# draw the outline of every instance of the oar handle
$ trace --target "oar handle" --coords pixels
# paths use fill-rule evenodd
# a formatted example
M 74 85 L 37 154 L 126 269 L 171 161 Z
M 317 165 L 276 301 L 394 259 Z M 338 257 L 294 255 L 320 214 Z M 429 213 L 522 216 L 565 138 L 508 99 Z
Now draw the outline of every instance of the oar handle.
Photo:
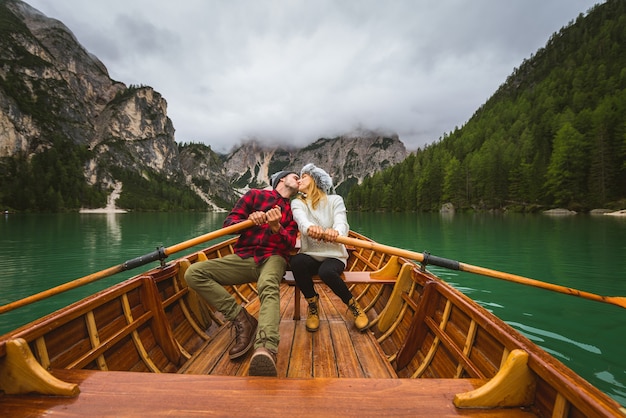
M 160 248 L 150 253 L 127 261 L 121 264 L 83 277 L 36 294 L 2 306 L 0 306 L 0 314 L 10 311 L 41 300 L 113 275 L 128 270 L 141 266 L 153 261 L 162 260 L 172 254 L 225 235 L 233 234 L 255 225 L 251 220 L 246 220 L 203 235 L 166 248 Z
M 381 244 L 372 241 L 362 240 L 350 237 L 338 236 L 336 241 L 345 245 L 351 245 L 357 247 L 370 249 L 376 251 L 394 255 L 418 261 L 426 265 L 434 265 L 454 270 L 460 270 L 460 263 L 457 261 L 432 255 L 428 252 L 420 253 Z
M 123 271 L 135 268 L 157 260 L 163 260 L 170 255 L 222 236 L 226 235 L 233 234 L 254 225 L 254 224 L 250 219 L 242 222 L 228 226 L 216 231 L 214 231 L 174 245 L 167 248 L 161 247 L 152 252 L 127 261 L 123 263 Z
M 338 236 L 336 242 L 357 247 L 364 248 L 414 260 L 424 263 L 438 266 L 454 270 L 458 270 L 495 278 L 513 282 L 580 297 L 591 300 L 607 303 L 626 308 L 626 297 L 603 296 L 571 288 L 548 283 L 508 273 L 471 265 L 448 259 L 430 255 L 429 253 L 420 253 L 385 245 L 370 241 L 362 240 L 350 237 Z
M 168 247 L 164 250 L 166 257 L 172 254 L 189 248 L 204 242 L 226 235 L 237 233 L 254 225 L 254 222 L 250 220 L 246 220 L 223 228 L 194 238 L 184 242 Z

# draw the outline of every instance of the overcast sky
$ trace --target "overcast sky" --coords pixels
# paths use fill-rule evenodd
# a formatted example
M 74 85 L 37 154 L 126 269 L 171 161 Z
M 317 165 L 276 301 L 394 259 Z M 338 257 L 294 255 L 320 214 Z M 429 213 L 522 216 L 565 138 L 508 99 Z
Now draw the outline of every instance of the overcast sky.
M 331 137 L 363 128 L 397 133 L 409 150 L 434 142 L 444 134 L 462 126 L 522 62 L 546 44 L 550 36 L 602 0 L 292 0 L 178 0 L 114 0 L 98 1 L 76 0 L 26 0 L 28 4 L 69 27 L 82 45 L 104 63 L 112 78 L 125 84 L 150 85 L 168 101 L 168 116 L 173 120 L 177 142 L 202 142 L 223 153 L 242 140 L 254 138 L 267 143 L 285 143 L 304 147 L 321 137 Z

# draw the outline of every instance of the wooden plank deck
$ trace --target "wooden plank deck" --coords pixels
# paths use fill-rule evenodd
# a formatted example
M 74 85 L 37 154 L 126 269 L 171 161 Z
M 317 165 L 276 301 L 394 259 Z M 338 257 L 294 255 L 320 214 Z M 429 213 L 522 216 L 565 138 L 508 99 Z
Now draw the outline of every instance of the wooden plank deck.
M 482 409 L 464 410 L 455 408 L 452 401 L 456 393 L 475 389 L 482 382 L 466 379 L 362 379 L 356 378 L 334 379 L 243 377 L 94 371 L 82 370 L 55 370 L 52 374 L 65 381 L 79 384 L 81 392 L 76 398 L 43 396 L 0 396 L 0 415 L 8 417 L 50 416 L 63 417 L 156 417 L 165 416 L 186 417 L 209 416 L 251 417 L 286 416 L 297 417 L 372 416 L 451 417 L 468 416 L 478 418 L 504 417 L 525 418 L 535 416 L 519 409 L 486 410 Z
M 76 397 L 63 397 L 28 395 L 0 395 L 0 417 L 53 416 L 64 417 L 103 416 L 156 416 L 295 416 L 383 416 L 448 417 L 468 416 L 481 418 L 500 417 L 527 418 L 535 415 L 521 409 L 456 409 L 452 402 L 456 394 L 471 391 L 485 383 L 483 379 L 398 379 L 371 332 L 361 333 L 354 328 L 352 317 L 341 300 L 324 284 L 316 285 L 320 298 L 320 331 L 313 333 L 306 332 L 304 319 L 294 321 L 294 288 L 284 283 L 281 288 L 281 339 L 278 358 L 278 378 L 248 377 L 248 365 L 252 351 L 238 361 L 231 361 L 228 356 L 233 336 L 229 325 L 224 325 L 211 330 L 211 338 L 195 356 L 177 373 L 145 373 L 52 369 L 52 374 L 65 382 L 79 384 L 80 394 Z M 258 316 L 259 305 L 256 299 L 246 307 L 252 315 Z M 306 313 L 306 302 L 302 298 L 299 302 L 302 311 Z
M 372 333 L 368 332 L 359 332 L 353 325 L 353 318 L 341 300 L 324 284 L 315 285 L 320 297 L 320 329 L 313 334 L 305 330 L 305 319 L 293 321 L 294 301 L 293 287 L 283 284 L 281 291 L 281 315 L 279 352 L 277 361 L 278 377 L 303 378 L 311 377 L 332 378 L 383 378 L 396 377 L 395 371 L 387 361 Z M 254 350 L 236 361 L 229 360 L 228 351 L 234 334 L 227 323 L 215 331 L 212 337 L 196 355 L 181 369 L 179 373 L 239 376 L 247 376 L 249 360 Z M 246 307 L 251 314 L 258 316 L 259 305 L 256 300 Z M 302 298 L 300 302 L 302 312 L 306 312 L 306 302 Z

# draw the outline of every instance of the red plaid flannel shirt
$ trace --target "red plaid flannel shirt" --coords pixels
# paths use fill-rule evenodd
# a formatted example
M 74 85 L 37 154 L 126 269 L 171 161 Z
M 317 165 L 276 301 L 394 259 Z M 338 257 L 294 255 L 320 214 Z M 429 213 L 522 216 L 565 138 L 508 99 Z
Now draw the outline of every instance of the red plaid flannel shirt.
M 295 247 L 298 230 L 296 222 L 294 221 L 289 199 L 283 197 L 275 190 L 266 190 L 252 189 L 242 196 L 235 205 L 223 223 L 224 228 L 248 219 L 248 217 L 252 212 L 259 211 L 265 212 L 276 206 L 280 206 L 282 214 L 280 231 L 274 235 L 268 223 L 251 227 L 242 232 L 234 247 L 234 252 L 242 258 L 254 257 L 255 262 L 259 264 L 271 255 L 282 255 L 288 262 L 291 250 Z

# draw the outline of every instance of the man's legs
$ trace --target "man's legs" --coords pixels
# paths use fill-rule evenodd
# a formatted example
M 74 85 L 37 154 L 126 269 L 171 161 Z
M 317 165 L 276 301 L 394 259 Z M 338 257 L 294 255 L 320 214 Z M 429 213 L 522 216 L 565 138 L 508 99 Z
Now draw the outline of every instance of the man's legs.
M 257 283 L 257 287 L 261 304 L 259 316 L 259 328 L 255 344 L 255 348 L 263 346 L 277 353 L 279 338 L 280 302 L 280 283 L 284 275 L 286 267 L 286 262 L 284 258 L 280 256 L 274 255 L 265 260 L 263 264 L 259 266 L 259 274 Z
M 245 355 L 254 344 L 257 327 L 257 320 L 248 313 L 246 309 L 237 304 L 235 299 L 223 286 L 247 283 L 256 281 L 257 275 L 257 269 L 253 259 L 243 259 L 236 255 L 229 255 L 224 257 L 196 263 L 190 266 L 184 275 L 189 287 L 193 289 L 212 306 L 220 312 L 230 321 L 235 330 L 235 342 L 229 351 L 230 358 L 235 359 Z
M 259 316 L 259 327 L 255 344 L 255 351 L 250 362 L 249 375 L 254 376 L 277 376 L 276 361 L 276 357 L 278 350 L 279 337 L 280 305 L 280 284 L 286 268 L 286 262 L 284 258 L 275 255 L 268 258 L 263 264 L 259 266 L 259 277 L 257 283 L 257 287 L 261 304 Z
M 243 259 L 234 254 L 220 258 L 212 259 L 207 261 L 194 263 L 187 270 L 185 274 L 185 279 L 189 287 L 193 289 L 212 306 L 224 315 L 227 320 L 232 320 L 240 313 L 241 307 L 236 300 L 223 286 L 256 282 L 258 273 L 253 258 Z

